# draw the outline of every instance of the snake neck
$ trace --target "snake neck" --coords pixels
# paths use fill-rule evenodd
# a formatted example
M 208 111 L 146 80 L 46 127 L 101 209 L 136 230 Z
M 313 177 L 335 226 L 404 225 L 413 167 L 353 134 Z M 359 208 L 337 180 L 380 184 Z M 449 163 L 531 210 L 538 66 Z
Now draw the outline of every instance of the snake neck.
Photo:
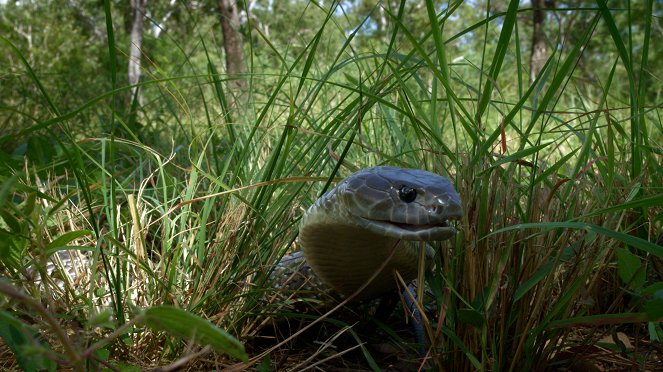
M 397 287 L 393 271 L 398 271 L 405 280 L 411 280 L 416 276 L 418 265 L 418 249 L 410 243 L 369 232 L 359 227 L 338 221 L 331 223 L 322 217 L 319 221 L 307 221 L 305 227 L 300 230 L 300 240 L 307 261 L 314 270 L 315 274 L 326 284 L 344 296 L 350 296 L 369 280 L 388 258 L 393 248 L 396 252 L 384 269 L 377 276 L 356 298 L 358 300 L 375 297 Z

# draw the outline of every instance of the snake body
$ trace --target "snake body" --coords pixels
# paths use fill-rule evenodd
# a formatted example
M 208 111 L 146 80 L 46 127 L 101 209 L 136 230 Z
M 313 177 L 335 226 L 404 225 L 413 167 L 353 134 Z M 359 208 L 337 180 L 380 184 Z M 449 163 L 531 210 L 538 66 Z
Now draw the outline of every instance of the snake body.
M 419 255 L 418 246 L 411 241 L 425 241 L 444 240 L 453 236 L 456 230 L 448 224 L 450 220 L 460 219 L 462 215 L 461 201 L 451 182 L 442 176 L 422 170 L 381 166 L 364 169 L 347 177 L 308 208 L 300 223 L 299 236 L 303 254 L 310 269 L 323 283 L 343 296 L 349 296 L 359 289 L 382 265 L 396 245 L 396 252 L 383 271 L 358 295 L 357 299 L 371 298 L 397 287 L 393 278 L 393 271 L 397 269 L 406 281 L 416 277 Z M 426 255 L 430 257 L 433 253 L 431 248 L 427 247 Z

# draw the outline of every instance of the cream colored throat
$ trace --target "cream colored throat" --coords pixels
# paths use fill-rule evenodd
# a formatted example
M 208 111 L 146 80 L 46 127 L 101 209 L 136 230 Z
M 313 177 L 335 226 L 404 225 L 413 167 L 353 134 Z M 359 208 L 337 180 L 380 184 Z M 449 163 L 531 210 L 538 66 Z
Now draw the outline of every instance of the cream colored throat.
M 390 254 L 392 249 L 397 249 L 391 260 L 372 282 L 361 293 L 356 299 L 361 299 L 373 297 L 396 287 L 393 271 L 396 270 L 407 280 L 414 278 L 417 272 L 418 255 L 410 243 L 369 232 L 359 227 L 338 223 L 331 224 L 327 222 L 309 224 L 300 231 L 300 239 L 306 259 L 314 270 L 316 275 L 328 285 L 345 296 L 351 295 L 367 282 L 383 264 Z

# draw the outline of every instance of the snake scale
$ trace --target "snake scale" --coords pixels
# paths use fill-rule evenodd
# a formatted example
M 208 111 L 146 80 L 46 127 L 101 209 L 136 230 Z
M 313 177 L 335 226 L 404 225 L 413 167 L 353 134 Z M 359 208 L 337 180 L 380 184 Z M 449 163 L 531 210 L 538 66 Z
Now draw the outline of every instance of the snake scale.
M 361 170 L 344 179 L 334 188 L 317 199 L 303 215 L 299 229 L 299 239 L 302 250 L 282 258 L 273 274 L 282 278 L 288 276 L 295 279 L 284 286 L 289 289 L 307 288 L 314 291 L 332 293 L 337 299 L 352 295 L 381 267 L 392 251 L 396 250 L 389 263 L 355 299 L 359 300 L 372 298 L 396 288 L 393 271 L 397 270 L 405 280 L 411 280 L 417 275 L 419 255 L 419 245 L 411 242 L 445 240 L 452 237 L 456 231 L 448 222 L 462 218 L 461 200 L 451 182 L 442 176 L 422 170 L 380 166 Z M 433 254 L 432 248 L 427 246 L 426 256 L 430 258 Z

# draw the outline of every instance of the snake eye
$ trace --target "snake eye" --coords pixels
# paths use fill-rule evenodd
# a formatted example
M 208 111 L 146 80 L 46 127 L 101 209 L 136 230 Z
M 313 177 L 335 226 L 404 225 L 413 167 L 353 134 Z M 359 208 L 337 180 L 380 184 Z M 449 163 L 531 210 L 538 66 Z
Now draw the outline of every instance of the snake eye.
M 401 200 L 407 203 L 409 203 L 413 202 L 416 198 L 417 194 L 416 190 L 410 187 L 406 186 L 401 186 L 398 191 L 398 195 Z

